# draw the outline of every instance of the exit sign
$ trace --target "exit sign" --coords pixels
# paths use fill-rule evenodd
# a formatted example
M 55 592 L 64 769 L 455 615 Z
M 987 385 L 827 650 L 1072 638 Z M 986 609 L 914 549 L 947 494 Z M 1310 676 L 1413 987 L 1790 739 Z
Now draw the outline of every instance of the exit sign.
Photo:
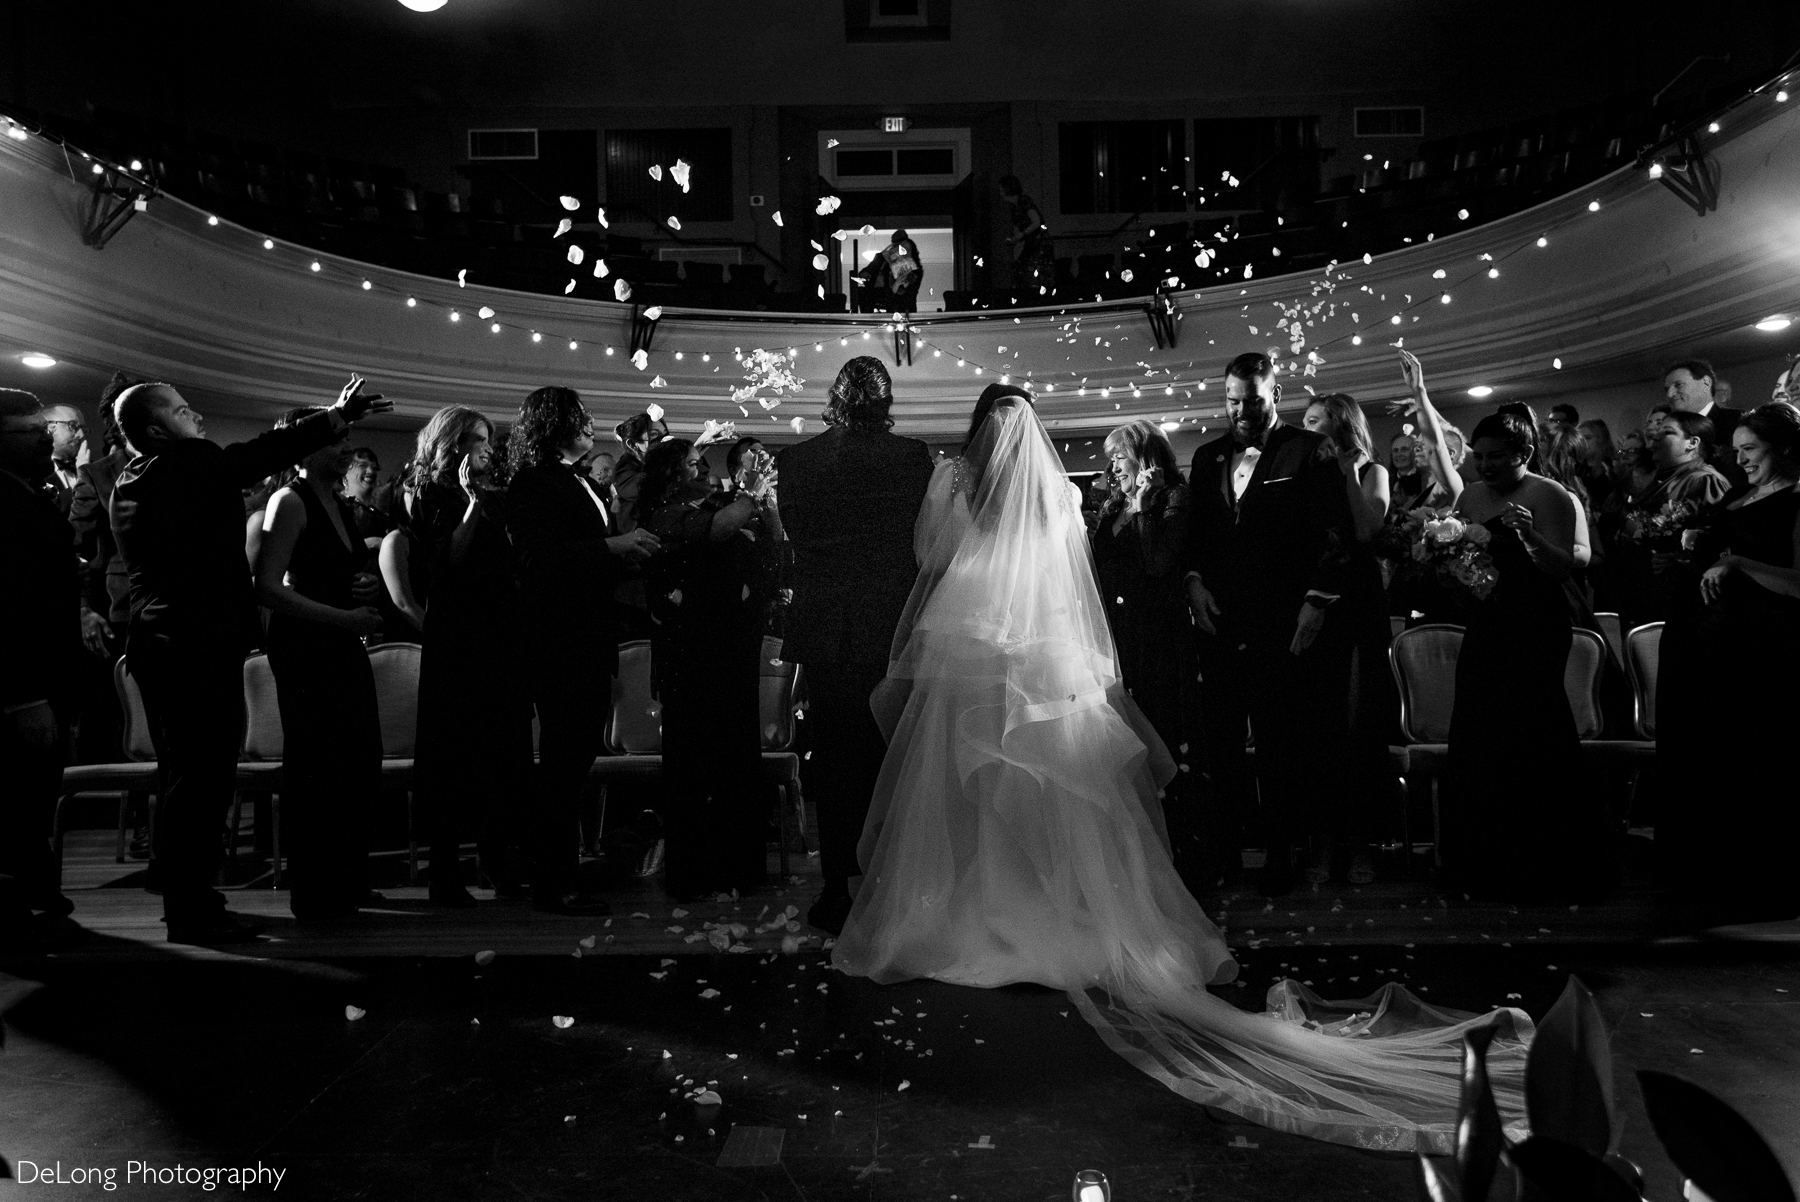
M 906 132 L 910 124 L 909 118 L 903 117 L 889 116 L 882 119 L 882 131 L 886 133 L 902 133 Z

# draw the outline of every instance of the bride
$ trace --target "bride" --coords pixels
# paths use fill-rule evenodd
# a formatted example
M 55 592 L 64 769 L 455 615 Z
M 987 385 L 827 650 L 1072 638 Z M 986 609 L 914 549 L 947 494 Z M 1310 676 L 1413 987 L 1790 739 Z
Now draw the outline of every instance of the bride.
M 1454 1137 L 1463 1033 L 1478 1025 L 1497 1027 L 1488 1063 L 1504 1118 L 1515 1133 L 1523 1124 L 1522 1079 L 1531 1020 L 1511 1008 L 1479 1017 L 1431 1008 L 1394 983 L 1366 999 L 1326 1003 L 1292 980 L 1272 987 L 1264 1015 L 1242 1011 L 1207 990 L 1237 977 L 1230 949 L 1173 870 L 1159 797 L 1176 770 L 1167 750 L 1123 690 L 1091 563 L 1078 497 L 1024 389 L 993 384 L 979 398 L 962 454 L 938 465 L 914 533 L 920 574 L 895 636 L 888 675 L 870 701 L 889 745 L 857 854 L 867 873 L 832 957 L 836 968 L 883 983 L 922 978 L 983 988 L 1025 981 L 1064 990 L 1109 1046 L 1178 1093 L 1277 1129 L 1372 1149 L 1448 1151 Z

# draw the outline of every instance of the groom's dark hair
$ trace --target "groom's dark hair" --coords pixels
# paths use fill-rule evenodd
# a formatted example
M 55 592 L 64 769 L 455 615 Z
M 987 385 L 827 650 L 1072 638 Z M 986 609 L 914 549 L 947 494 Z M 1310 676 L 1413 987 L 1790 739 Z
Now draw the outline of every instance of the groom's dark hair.
M 858 356 L 845 363 L 831 387 L 822 415 L 825 424 L 862 432 L 883 431 L 893 428 L 894 420 L 889 416 L 892 400 L 892 385 L 888 372 L 880 360 L 869 356 Z
M 1258 383 L 1272 376 L 1277 368 L 1266 354 L 1259 352 L 1248 352 L 1237 356 L 1226 367 L 1225 374 L 1227 378 L 1236 377 L 1252 383 Z

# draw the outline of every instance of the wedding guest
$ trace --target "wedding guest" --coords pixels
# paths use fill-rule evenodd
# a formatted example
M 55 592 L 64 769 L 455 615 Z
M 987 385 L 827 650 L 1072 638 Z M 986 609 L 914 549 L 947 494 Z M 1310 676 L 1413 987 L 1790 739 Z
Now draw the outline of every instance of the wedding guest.
M 466 888 L 459 853 L 466 834 L 478 833 L 481 869 L 501 896 L 524 896 L 520 810 L 532 769 L 531 698 L 522 664 L 498 645 L 513 632 L 525 631 L 514 550 L 507 534 L 501 495 L 487 486 L 494 465 L 493 424 L 472 407 L 450 406 L 439 410 L 419 433 L 414 458 L 412 523 L 416 551 L 427 553 L 430 586 L 421 656 L 415 769 L 416 793 L 428 815 L 431 850 L 429 898 L 433 904 L 455 908 L 477 904 Z
M 68 405 L 52 405 L 45 410 L 47 423 L 53 439 L 52 472 L 50 483 L 53 489 L 55 505 L 62 516 L 68 517 L 80 467 L 91 459 L 85 418 L 79 409 Z
M 204 419 L 168 384 L 145 382 L 124 390 L 115 403 L 115 416 L 134 456 L 118 478 L 111 504 L 112 525 L 130 574 L 131 612 L 125 659 L 141 690 L 161 781 L 153 836 L 170 942 L 207 944 L 254 940 L 262 927 L 225 910 L 225 899 L 213 886 L 222 846 L 220 830 L 233 795 L 243 720 L 242 656 L 258 637 L 254 591 L 244 558 L 242 489 L 331 443 L 355 420 L 391 409 L 391 403 L 364 392 L 362 379 L 353 375 L 331 409 L 243 443 L 222 447 L 204 438 Z
M 1597 515 L 1591 503 L 1583 473 L 1585 461 L 1584 437 L 1569 425 L 1547 423 L 1540 431 L 1542 476 L 1562 486 L 1574 503 L 1575 525 L 1572 546 L 1573 567 L 1563 586 L 1574 626 L 1598 634 L 1610 651 L 1601 665 L 1601 710 L 1608 738 L 1630 739 L 1632 691 L 1622 663 L 1611 652 L 1611 644 L 1596 615 L 1598 581 L 1604 577 L 1607 555 L 1598 531 Z
M 652 448 L 646 461 L 640 504 L 645 527 L 660 543 L 661 553 L 649 563 L 656 690 L 661 702 L 665 777 L 666 885 L 678 900 L 759 887 L 766 874 L 766 791 L 761 785 L 760 663 L 763 608 L 772 592 L 784 534 L 772 469 L 748 470 L 736 493 L 714 492 L 705 481 L 699 448 L 687 439 L 667 438 Z
M 725 458 L 726 470 L 726 479 L 729 487 L 734 487 L 737 476 L 745 461 L 745 457 L 753 450 L 766 450 L 762 442 L 753 436 L 746 436 L 738 439 L 728 450 Z
M 818 814 L 823 890 L 808 911 L 808 923 L 836 935 L 850 909 L 849 878 L 862 875 L 855 853 L 887 746 L 869 708 L 869 696 L 885 677 L 892 640 L 917 574 L 912 535 L 934 467 L 926 444 L 891 433 L 892 383 L 881 361 L 864 355 L 846 362 L 831 387 L 824 414 L 826 432 L 782 451 L 777 461 L 784 487 L 783 522 L 791 544 L 793 601 L 785 623 L 784 658 L 804 665 L 811 702 L 807 720 L 812 754 L 805 786 Z
M 1413 499 L 1412 510 L 1404 509 L 1397 500 L 1389 508 L 1384 528 L 1377 533 L 1373 549 L 1382 564 L 1388 590 L 1389 614 L 1410 619 L 1418 613 L 1425 622 L 1461 623 L 1460 599 L 1445 591 L 1434 572 L 1416 562 L 1410 549 L 1417 532 L 1413 511 L 1427 509 L 1441 512 L 1454 504 L 1463 488 L 1462 466 L 1468 449 L 1461 430 L 1443 419 L 1430 398 L 1419 359 L 1403 349 L 1400 356 L 1407 397 L 1393 404 L 1390 409 L 1419 423 L 1418 447 L 1422 455 L 1427 485 L 1424 492 Z
M 1577 429 L 1580 439 L 1579 473 L 1588 496 L 1592 510 L 1597 513 L 1604 510 L 1617 484 L 1618 453 L 1607 423 L 1600 419 L 1590 419 L 1580 423 Z
M 1225 828 L 1210 844 L 1221 849 L 1242 846 L 1241 834 L 1260 826 L 1268 856 L 1260 887 L 1267 896 L 1282 896 L 1293 889 L 1295 841 L 1323 830 L 1317 808 L 1334 794 L 1328 766 L 1342 761 L 1347 734 L 1348 676 L 1354 636 L 1343 611 L 1331 612 L 1345 592 L 1353 527 L 1342 473 L 1320 435 L 1283 424 L 1277 406 L 1282 391 L 1268 356 L 1254 352 L 1238 356 L 1225 369 L 1229 435 L 1200 444 L 1188 477 L 1194 505 L 1184 557 L 1185 579 L 1208 696 L 1202 715 L 1211 780 Z M 1262 812 L 1246 758 L 1248 733 L 1254 726 Z
M 1773 401 L 1745 414 L 1733 429 L 1733 453 L 1747 480 L 1703 511 L 1694 530 L 1693 563 L 1708 567 L 1677 596 L 1666 619 L 1659 654 L 1657 761 L 1667 787 L 1656 826 L 1660 884 L 1689 926 L 1706 927 L 1722 923 L 1790 919 L 1800 910 L 1800 881 L 1790 865 L 1800 826 L 1787 787 L 1792 784 L 1792 743 L 1800 718 L 1800 562 L 1800 409 Z
M 67 516 L 75 534 L 76 553 L 83 563 L 81 620 L 84 645 L 90 653 L 80 664 L 81 684 L 75 755 L 78 763 L 114 763 L 121 755 L 122 715 L 113 679 L 115 662 L 123 652 L 124 634 L 130 616 L 128 572 L 112 532 L 108 509 L 116 479 L 130 457 L 111 411 L 113 400 L 136 381 L 117 372 L 102 391 L 100 417 L 104 454 L 79 466 Z M 140 807 L 141 797 L 133 800 L 134 809 Z
M 1573 431 L 1581 425 L 1578 409 L 1573 405 L 1565 402 L 1550 406 L 1545 425 L 1550 428 L 1560 428 Z
M 1777 378 L 1771 396 L 1772 401 L 1793 404 L 1800 404 L 1800 376 L 1796 372 L 1796 368 L 1800 368 L 1800 355 L 1790 355 L 1788 365 Z
M 641 412 L 616 425 L 614 432 L 623 449 L 614 468 L 612 500 L 618 533 L 630 533 L 640 523 L 638 510 L 645 457 L 651 447 L 669 435 L 668 425 L 659 416 L 654 418 L 647 412 Z
M 1374 460 L 1372 439 L 1362 407 L 1348 394 L 1332 393 L 1315 398 L 1303 413 L 1303 427 L 1324 437 L 1342 473 L 1342 484 L 1352 519 L 1353 538 L 1347 542 L 1346 591 L 1337 604 L 1353 641 L 1349 686 L 1349 756 L 1343 766 L 1349 787 L 1343 803 L 1329 808 L 1331 844 L 1316 850 L 1304 874 L 1310 883 L 1322 884 L 1332 878 L 1333 857 L 1348 858 L 1347 881 L 1365 885 L 1374 879 L 1373 858 L 1369 849 L 1372 816 L 1393 791 L 1395 777 L 1389 768 L 1387 747 L 1395 740 L 1399 698 L 1388 661 L 1392 630 L 1385 582 L 1373 548 L 1391 507 L 1387 470 Z
M 380 460 L 370 447 L 356 447 L 352 452 L 341 483 L 342 495 L 348 502 L 355 519 L 355 534 L 367 552 L 364 568 L 374 571 L 376 558 L 383 538 L 393 526 L 393 520 L 375 504 Z
M 1097 580 L 1117 651 L 1120 672 L 1127 691 L 1180 764 L 1198 760 L 1195 683 L 1197 671 L 1183 581 L 1182 557 L 1187 540 L 1191 499 L 1167 435 L 1155 423 L 1142 419 L 1114 428 L 1103 442 L 1114 487 L 1091 537 Z M 1183 812 L 1171 815 L 1171 826 L 1192 837 L 1192 817 Z M 1191 798 L 1165 802 L 1165 810 L 1191 806 Z
M 282 796 L 292 876 L 291 908 L 296 918 L 329 920 L 353 916 L 368 897 L 368 826 L 381 798 L 382 733 L 373 675 L 363 640 L 380 633 L 379 580 L 361 568 L 367 559 L 351 504 L 340 492 L 342 474 L 355 462 L 346 428 L 335 441 L 297 461 L 298 477 L 271 497 L 255 575 L 258 599 L 272 611 L 267 634 L 269 665 L 275 676 L 284 743 Z M 323 408 L 302 406 L 285 414 L 275 429 L 291 429 Z
M 1038 205 L 1023 189 L 1019 177 L 1009 174 L 999 178 L 998 187 L 1002 198 L 1009 207 L 1012 232 L 1005 241 L 1012 247 L 1014 291 L 1033 298 L 1054 284 L 1055 270 L 1053 243 Z
M 1646 430 L 1650 459 L 1656 470 L 1655 484 L 1632 500 L 1622 519 L 1619 569 L 1614 575 L 1621 585 L 1621 622 L 1627 630 L 1646 622 L 1664 619 L 1668 613 L 1681 526 L 1700 510 L 1720 500 L 1731 485 L 1711 464 L 1714 432 L 1709 417 L 1682 410 L 1660 414 L 1654 409 Z
M 53 950 L 70 942 L 80 933 L 67 919 L 74 906 L 60 891 L 58 866 L 49 846 L 64 760 L 66 715 L 77 697 L 73 684 L 83 654 L 79 621 L 79 579 L 65 519 L 56 509 L 53 493 L 53 436 L 38 398 L 26 392 L 0 388 L 0 529 L 7 531 L 0 557 L 6 583 L 0 590 L 0 629 L 6 632 L 9 647 L 0 667 L 0 779 L 6 783 L 6 799 L 0 806 L 0 950 Z
M 600 495 L 608 500 L 609 514 L 611 509 L 612 487 L 616 469 L 616 457 L 609 452 L 595 451 L 588 460 L 588 473 Z M 609 516 L 609 528 L 616 530 L 616 523 Z
M 383 617 L 383 636 L 386 641 L 418 642 L 422 640 L 429 595 L 429 553 L 420 549 L 410 527 L 410 520 L 399 523 L 384 536 L 377 554 L 377 568 L 385 590 L 379 604 Z
M 1665 370 L 1663 381 L 1665 400 L 1673 412 L 1699 415 L 1711 422 L 1711 439 L 1707 449 L 1708 462 L 1734 485 L 1743 483 L 1735 460 L 1730 451 L 1732 434 L 1743 411 L 1728 407 L 1729 388 L 1707 360 L 1695 358 L 1677 362 Z
M 622 559 L 642 560 L 657 551 L 658 539 L 645 526 L 611 539 L 606 499 L 578 466 L 593 447 L 593 422 L 577 391 L 551 385 L 528 394 L 510 433 L 506 523 L 518 560 L 524 629 L 532 632 L 523 658 L 539 726 L 539 755 L 531 801 L 532 892 L 537 910 L 570 915 L 609 914 L 609 906 L 580 887 L 576 854 L 581 797 L 593 762 L 601 750 L 611 695 L 606 682 L 617 673 L 619 638 L 610 604 Z
M 1467 626 L 1457 661 L 1455 695 L 1449 740 L 1451 800 L 1443 807 L 1443 870 L 1448 886 L 1475 896 L 1513 900 L 1577 900 L 1591 893 L 1603 862 L 1604 821 L 1582 787 L 1581 751 L 1564 681 L 1573 624 L 1562 584 L 1574 566 L 1575 505 L 1562 486 L 1526 471 L 1536 439 L 1532 421 L 1510 412 L 1485 417 L 1474 430 L 1471 461 L 1478 476 L 1457 501 L 1456 516 L 1479 530 L 1498 577 L 1489 595 L 1469 597 Z
M 1390 495 L 1393 505 L 1402 511 L 1418 507 L 1421 498 L 1431 486 L 1431 478 L 1420 462 L 1419 439 L 1411 431 L 1403 431 L 1394 435 L 1390 443 L 1389 458 Z

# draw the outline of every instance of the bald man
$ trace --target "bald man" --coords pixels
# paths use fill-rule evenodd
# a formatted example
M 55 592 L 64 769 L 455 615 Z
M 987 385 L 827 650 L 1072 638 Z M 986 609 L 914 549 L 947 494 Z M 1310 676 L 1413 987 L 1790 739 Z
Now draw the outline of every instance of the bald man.
M 331 443 L 359 418 L 391 409 L 379 396 L 363 393 L 361 378 L 353 376 L 330 409 L 243 443 L 222 447 L 204 438 L 204 419 L 172 386 L 159 383 L 135 384 L 115 400 L 115 418 L 134 456 L 117 479 L 110 505 L 111 523 L 130 578 L 130 619 L 126 647 L 127 663 L 142 692 L 162 783 L 152 846 L 160 871 L 169 941 L 207 945 L 253 941 L 262 928 L 225 910 L 224 898 L 213 886 L 221 851 L 220 829 L 232 799 L 243 716 L 242 662 L 257 633 L 256 604 L 244 553 L 242 490 Z

